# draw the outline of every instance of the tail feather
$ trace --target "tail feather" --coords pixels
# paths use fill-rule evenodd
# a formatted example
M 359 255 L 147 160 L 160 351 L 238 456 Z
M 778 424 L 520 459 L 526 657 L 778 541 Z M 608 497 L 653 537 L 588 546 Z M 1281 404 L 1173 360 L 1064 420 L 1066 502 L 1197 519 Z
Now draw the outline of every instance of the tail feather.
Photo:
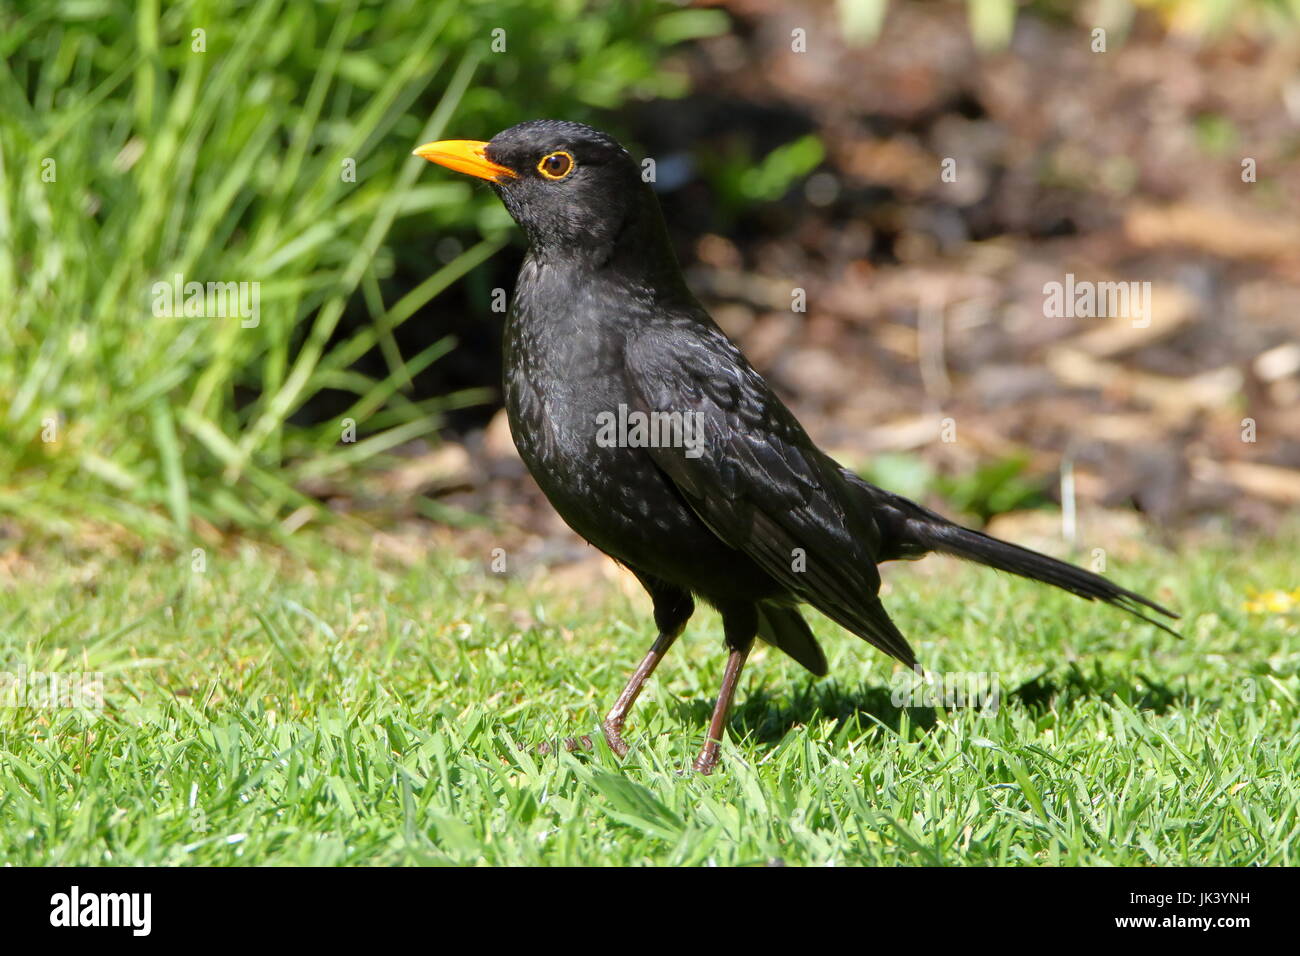
M 944 553 L 1055 586 L 1088 600 L 1098 600 L 1119 608 L 1175 636 L 1181 636 L 1165 624 L 1147 615 L 1142 609 L 1148 609 L 1171 619 L 1178 619 L 1179 615 L 1140 594 L 1121 587 L 1099 575 L 1040 553 L 955 524 L 937 513 L 903 497 L 876 487 L 848 469 L 841 469 L 842 476 L 858 493 L 855 500 L 862 514 L 874 522 L 880 533 L 880 561 L 910 560 L 931 552 Z
M 758 636 L 783 651 L 818 677 L 828 674 L 828 665 L 823 652 L 798 609 L 770 604 L 758 604 L 759 623 Z
M 948 522 L 937 515 L 926 515 L 907 517 L 904 532 L 908 539 L 928 550 L 952 555 L 1024 577 L 1053 585 L 1088 600 L 1098 600 L 1124 610 L 1176 636 L 1177 632 L 1143 612 L 1144 607 L 1174 620 L 1180 616 L 1142 595 L 1119 586 L 1099 575 L 1048 556 Z

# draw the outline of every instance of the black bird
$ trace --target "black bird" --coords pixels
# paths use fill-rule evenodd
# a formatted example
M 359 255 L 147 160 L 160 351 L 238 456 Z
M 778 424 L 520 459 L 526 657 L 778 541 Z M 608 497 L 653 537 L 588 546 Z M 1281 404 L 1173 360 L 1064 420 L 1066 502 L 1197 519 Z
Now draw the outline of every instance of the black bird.
M 633 572 L 652 598 L 658 637 L 602 724 L 613 751 L 624 756 L 623 723 L 641 688 L 687 623 L 697 595 L 720 611 L 729 655 L 706 740 L 694 767 L 706 774 L 713 768 L 740 672 L 756 636 L 782 650 L 819 677 L 827 672 L 826 660 L 798 607 L 805 603 L 912 669 L 915 654 L 880 602 L 878 563 L 940 552 L 1047 583 L 1124 609 L 1155 624 L 1140 608 L 1177 617 L 1151 600 L 1077 567 L 963 527 L 907 499 L 875 487 L 825 454 L 689 291 L 670 244 L 657 200 L 633 157 L 610 136 L 577 122 L 542 120 L 515 125 L 489 140 L 426 143 L 415 155 L 489 182 L 530 241 L 504 331 L 504 400 L 514 441 L 529 471 L 563 519 L 582 537 Z

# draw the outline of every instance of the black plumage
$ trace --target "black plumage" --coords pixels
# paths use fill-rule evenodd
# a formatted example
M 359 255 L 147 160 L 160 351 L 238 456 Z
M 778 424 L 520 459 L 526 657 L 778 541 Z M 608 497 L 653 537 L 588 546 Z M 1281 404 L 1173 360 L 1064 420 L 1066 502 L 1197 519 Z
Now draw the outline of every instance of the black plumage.
M 530 241 L 505 330 L 505 402 L 514 441 L 531 474 L 564 520 L 586 540 L 633 571 L 652 598 L 659 637 L 603 725 L 612 749 L 625 754 L 622 724 L 644 681 L 683 629 L 699 596 L 721 612 L 729 655 L 724 683 L 697 769 L 711 770 L 741 667 L 756 635 L 782 650 L 817 675 L 826 674 L 826 659 L 797 608 L 805 603 L 909 667 L 917 666 L 912 650 L 879 601 L 879 562 L 943 552 L 1027 577 L 1139 614 L 1143 607 L 1174 618 L 1172 612 L 1091 572 L 953 524 L 924 507 L 865 482 L 821 452 L 781 401 L 690 293 L 672 251 L 656 198 L 633 158 L 612 138 L 584 124 L 535 120 L 504 131 L 488 142 L 452 141 L 422 146 L 416 154 L 489 181 Z M 600 422 L 629 413 L 689 416 L 702 427 L 702 441 L 644 447 L 602 441 Z

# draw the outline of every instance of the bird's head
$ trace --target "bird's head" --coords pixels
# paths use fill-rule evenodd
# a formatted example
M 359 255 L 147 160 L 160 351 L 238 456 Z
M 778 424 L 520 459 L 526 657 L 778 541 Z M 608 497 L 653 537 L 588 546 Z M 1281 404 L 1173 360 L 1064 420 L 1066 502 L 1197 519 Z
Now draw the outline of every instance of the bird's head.
M 590 253 L 607 258 L 621 238 L 637 235 L 644 241 L 646 230 L 662 233 L 662 220 L 656 200 L 633 157 L 613 137 L 580 123 L 554 120 L 529 121 L 500 132 L 489 141 L 451 140 L 428 143 L 414 150 L 414 154 L 450 169 L 489 181 L 534 247 L 544 253 Z

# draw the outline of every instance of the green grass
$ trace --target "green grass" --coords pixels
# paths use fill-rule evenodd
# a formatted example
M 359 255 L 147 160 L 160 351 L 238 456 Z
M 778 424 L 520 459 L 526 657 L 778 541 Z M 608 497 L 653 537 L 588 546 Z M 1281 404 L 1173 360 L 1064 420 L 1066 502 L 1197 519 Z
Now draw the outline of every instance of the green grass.
M 768 863 L 1295 864 L 1298 830 L 1300 620 L 1292 613 L 1247 613 L 1249 589 L 1295 588 L 1296 548 L 1189 547 L 1186 557 L 1157 553 L 1111 573 L 1183 610 L 1186 639 L 1179 641 L 1120 614 L 1027 583 L 936 560 L 890 569 L 888 605 L 932 671 L 997 671 L 1005 695 L 996 715 L 891 705 L 892 665 L 864 644 L 818 619 L 834 675 L 820 682 L 763 648 L 746 671 L 722 768 L 710 778 L 682 772 L 698 747 L 723 660 L 717 616 L 699 613 L 632 716 L 630 757 L 621 763 L 603 745 L 595 726 L 652 638 L 646 606 L 602 585 L 603 597 L 552 595 L 444 556 L 410 569 L 316 544 L 294 557 L 245 544 L 193 571 L 190 557 L 67 555 L 16 569 L 0 596 L 0 670 L 103 671 L 106 707 L 98 718 L 67 710 L 0 708 L 0 863 L 19 864 Z M 559 740 L 591 733 L 594 750 L 563 753 Z

